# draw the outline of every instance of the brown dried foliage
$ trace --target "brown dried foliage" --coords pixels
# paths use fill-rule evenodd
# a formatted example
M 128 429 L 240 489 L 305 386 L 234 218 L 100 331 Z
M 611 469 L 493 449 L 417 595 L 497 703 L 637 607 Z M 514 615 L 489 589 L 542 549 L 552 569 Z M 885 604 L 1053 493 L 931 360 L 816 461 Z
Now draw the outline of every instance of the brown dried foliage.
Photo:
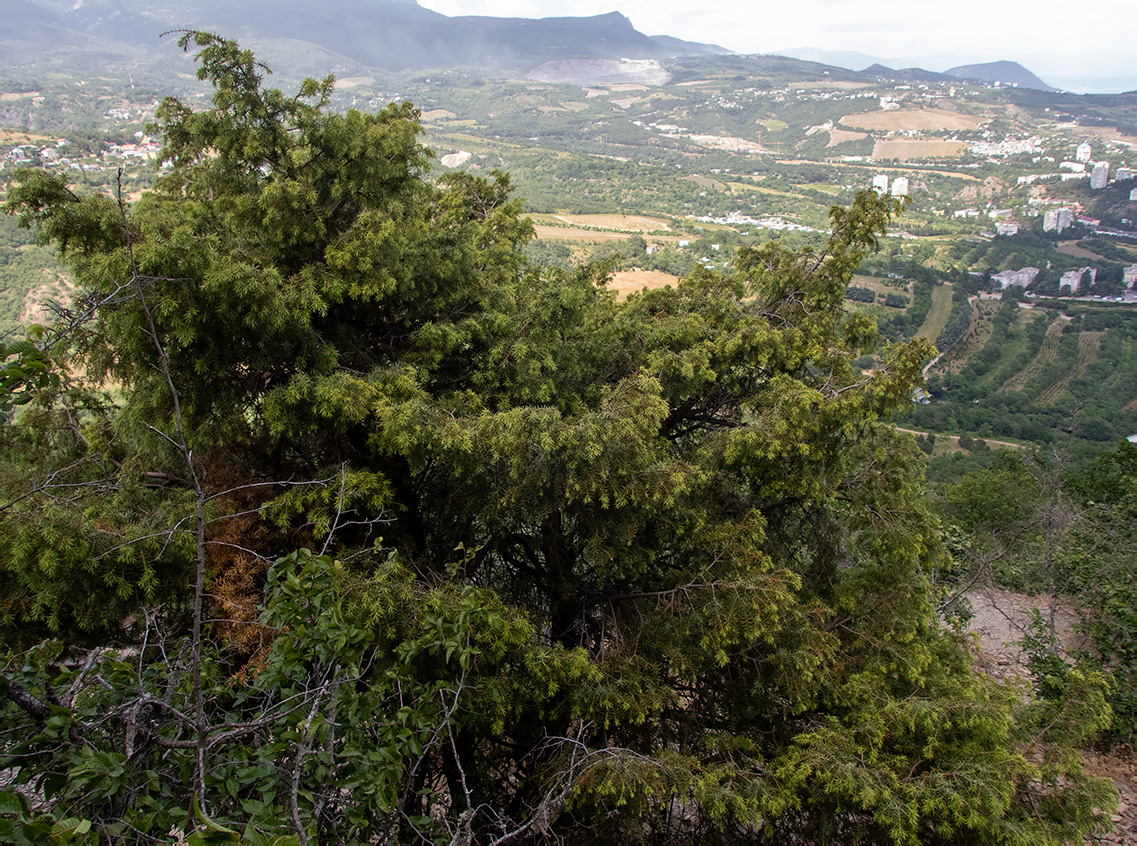
M 210 593 L 213 600 L 214 633 L 234 655 L 237 680 L 243 680 L 261 664 L 271 647 L 275 631 L 258 623 L 258 617 L 264 594 L 265 579 L 274 549 L 280 549 L 280 534 L 260 516 L 258 509 L 278 492 L 271 486 L 250 486 L 251 480 L 239 457 L 215 448 L 203 461 L 206 496 L 228 492 L 213 502 L 220 516 L 209 524 L 206 537 Z

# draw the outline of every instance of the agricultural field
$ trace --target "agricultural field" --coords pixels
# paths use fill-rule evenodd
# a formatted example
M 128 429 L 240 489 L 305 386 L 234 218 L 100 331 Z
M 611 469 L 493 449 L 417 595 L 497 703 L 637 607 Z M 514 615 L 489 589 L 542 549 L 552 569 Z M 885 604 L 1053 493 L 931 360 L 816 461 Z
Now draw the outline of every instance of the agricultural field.
M 951 312 L 953 288 L 948 284 L 935 287 L 932 292 L 932 307 L 917 333 L 916 337 L 934 342 L 947 325 Z
M 880 111 L 849 115 L 841 118 L 841 123 L 855 128 L 882 132 L 931 131 L 953 131 L 978 129 L 986 122 L 985 118 L 933 108 L 924 108 L 915 110 Z
M 679 277 L 658 271 L 635 269 L 637 270 L 621 271 L 614 274 L 608 286 L 611 290 L 615 291 L 620 299 L 624 299 L 630 294 L 645 289 L 652 290 L 663 287 L 674 285 L 678 282 Z
M 1042 405 L 1054 405 L 1073 382 L 1082 376 L 1096 360 L 1098 355 L 1105 331 L 1081 331 L 1078 336 L 1078 352 L 1073 367 L 1043 391 L 1038 398 L 1038 403 Z
M 634 215 L 592 214 L 570 215 L 534 215 L 533 220 L 547 222 L 559 221 L 569 226 L 586 227 L 625 232 L 640 232 L 667 231 L 671 229 L 668 221 L 663 219 Z
M 595 242 L 606 242 L 623 241 L 632 236 L 628 233 L 615 231 L 601 231 L 565 226 L 556 226 L 544 224 L 535 224 L 534 228 L 537 238 L 543 240 Z
M 874 159 L 883 160 L 914 160 L 932 158 L 952 158 L 958 156 L 966 147 L 965 143 L 953 141 L 925 140 L 905 139 L 907 140 L 878 140 L 874 142 L 872 154 Z
M 851 141 L 859 141 L 869 137 L 866 133 L 859 132 L 834 128 L 828 131 L 829 139 L 826 148 L 834 147 L 840 144 Z
M 998 390 L 1002 391 L 1022 391 L 1057 358 L 1061 339 L 1065 328 L 1069 322 L 1069 318 L 1061 316 L 1047 327 L 1041 347 L 1028 366 L 1006 380 Z

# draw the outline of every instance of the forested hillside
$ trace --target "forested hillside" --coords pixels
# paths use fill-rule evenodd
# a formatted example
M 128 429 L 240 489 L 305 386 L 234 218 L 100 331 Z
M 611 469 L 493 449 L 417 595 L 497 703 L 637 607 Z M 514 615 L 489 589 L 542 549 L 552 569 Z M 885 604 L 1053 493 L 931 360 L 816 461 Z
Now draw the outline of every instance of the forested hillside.
M 608 264 L 562 268 L 526 259 L 534 230 L 503 173 L 452 172 L 432 181 L 417 110 L 405 102 L 366 112 L 329 110 L 333 80 L 307 81 L 295 98 L 266 87 L 253 55 L 218 37 L 192 32 L 181 39 L 214 89 L 210 105 L 165 98 L 156 114 L 166 169 L 139 198 L 69 189 L 65 174 L 22 167 L 9 183 L 6 210 L 55 248 L 82 292 L 72 311 L 45 334 L 5 349 L 0 584 L 3 646 L 0 836 L 11 842 L 357 843 L 362 842 L 537 843 L 1066 843 L 1105 828 L 1117 801 L 1111 784 L 1085 773 L 1077 750 L 1111 725 L 1110 681 L 1099 665 L 1058 663 L 1037 695 L 974 671 L 968 638 L 943 620 L 983 549 L 944 528 L 926 497 L 917 445 L 889 421 L 909 406 L 933 347 L 924 338 L 885 344 L 871 315 L 846 308 L 847 286 L 901 211 L 900 203 L 863 189 L 832 209 L 815 248 L 740 244 L 727 268 L 698 268 L 676 285 L 618 298 L 606 288 Z M 1134 470 L 1123 455 L 1084 497 L 1122 523 Z M 956 496 L 955 526 L 987 530 L 984 485 Z M 932 283 L 912 298 L 932 312 Z M 871 373 L 852 363 L 877 354 Z

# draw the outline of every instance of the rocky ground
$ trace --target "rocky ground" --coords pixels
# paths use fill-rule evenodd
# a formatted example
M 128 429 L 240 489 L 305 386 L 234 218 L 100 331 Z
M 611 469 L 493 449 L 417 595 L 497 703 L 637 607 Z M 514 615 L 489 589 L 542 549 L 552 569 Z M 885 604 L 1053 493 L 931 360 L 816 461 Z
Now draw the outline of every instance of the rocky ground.
M 1036 608 L 1046 617 L 1049 611 L 1047 597 L 1029 596 L 999 589 L 985 588 L 967 593 L 973 614 L 967 629 L 979 635 L 979 667 L 997 678 L 1009 678 L 1026 674 L 1026 658 L 1018 644 L 1024 633 L 1032 610 Z M 1088 753 L 1083 758 L 1088 772 L 1112 779 L 1120 794 L 1119 809 L 1113 818 L 1114 831 L 1086 842 L 1088 843 L 1137 845 L 1137 767 L 1131 750 L 1125 749 L 1107 755 Z M 1075 617 L 1070 609 L 1058 606 L 1056 621 L 1066 648 L 1078 647 L 1077 636 L 1073 629 Z

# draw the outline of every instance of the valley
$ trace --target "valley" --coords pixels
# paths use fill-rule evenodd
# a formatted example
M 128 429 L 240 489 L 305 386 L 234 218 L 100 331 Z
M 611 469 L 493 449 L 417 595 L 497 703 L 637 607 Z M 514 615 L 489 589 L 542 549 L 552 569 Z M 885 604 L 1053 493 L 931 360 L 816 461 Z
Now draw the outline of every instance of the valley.
M 954 285 L 978 303 L 956 346 L 929 369 L 929 397 L 901 422 L 945 435 L 1020 439 L 1046 449 L 1068 428 L 1091 435 L 1074 442 L 1087 456 L 1103 443 L 1137 432 L 1137 371 L 1131 351 L 1128 308 L 1108 301 L 1128 288 L 1137 256 L 1137 203 L 1130 199 L 1137 141 L 1131 126 L 1137 95 L 1094 98 L 990 86 L 932 74 L 916 79 L 850 71 L 782 57 L 700 56 L 656 61 L 667 77 L 644 83 L 641 66 L 607 68 L 608 81 L 578 82 L 589 65 L 541 69 L 540 81 L 517 74 L 453 68 L 400 74 L 369 67 L 336 86 L 332 107 L 371 110 L 391 101 L 410 100 L 422 113 L 423 143 L 434 152 L 434 174 L 507 172 L 535 226 L 534 259 L 569 266 L 607 257 L 625 294 L 640 273 L 654 285 L 701 267 L 729 273 L 735 250 L 777 239 L 790 246 L 820 245 L 831 204 L 850 204 L 856 191 L 876 185 L 903 200 L 906 209 L 862 271 L 891 292 L 904 292 L 910 301 L 902 308 L 856 304 L 878 314 L 884 338 L 923 337 L 945 344 Z M 6 149 L 1 176 L 28 162 L 67 173 L 74 184 L 132 196 L 152 181 L 159 140 L 148 135 L 163 84 L 197 97 L 188 81 L 139 68 L 140 86 L 124 65 L 118 86 L 113 75 L 68 80 L 63 70 L 32 80 L 0 79 Z M 991 277 L 1025 267 L 1040 268 L 1026 291 L 1036 309 L 998 322 L 999 302 L 977 299 L 983 290 L 1003 294 Z M 7 299 L 43 300 L 46 288 L 11 250 L 27 250 L 11 232 Z M 1020 337 L 1061 319 L 1073 321 L 1053 363 Z M 1064 275 L 1081 270 L 1082 300 L 1056 300 Z M 910 297 L 918 284 L 931 285 L 933 308 L 913 316 Z M 1093 162 L 1106 163 L 1113 180 L 1101 190 L 1088 186 Z M 1069 208 L 1066 230 L 1044 232 L 1046 212 Z M 1083 348 L 1076 338 L 1083 323 L 1102 327 Z M 13 305 L 10 321 L 27 308 Z

